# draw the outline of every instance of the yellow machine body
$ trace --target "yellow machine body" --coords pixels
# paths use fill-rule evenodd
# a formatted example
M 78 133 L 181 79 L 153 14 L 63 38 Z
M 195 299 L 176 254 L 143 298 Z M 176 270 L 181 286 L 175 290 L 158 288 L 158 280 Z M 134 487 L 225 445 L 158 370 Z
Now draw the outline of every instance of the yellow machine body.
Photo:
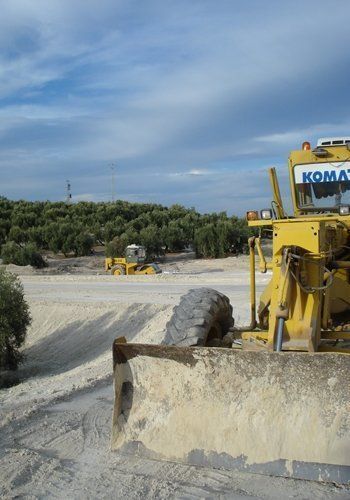
M 306 142 L 304 150 L 292 152 L 288 161 L 294 214 L 288 217 L 283 205 L 275 170 L 269 170 L 273 194 L 272 208 L 247 214 L 249 225 L 256 228 L 257 235 L 249 239 L 250 255 L 250 325 L 243 327 L 231 327 L 225 335 L 208 342 L 158 346 L 126 343 L 125 338 L 116 339 L 113 348 L 115 397 L 112 433 L 112 448 L 122 453 L 192 464 L 348 484 L 350 479 L 350 203 L 346 204 L 350 190 L 349 140 L 327 140 L 312 151 Z M 226 298 L 217 292 L 217 303 L 210 302 L 205 288 L 201 301 L 188 298 L 175 307 L 171 332 L 180 332 L 184 339 L 189 340 L 206 325 L 213 331 L 211 319 L 221 308 L 227 312 Z M 256 252 L 259 258 L 259 271 L 271 273 L 271 279 L 258 300 L 256 296 Z M 272 239 L 272 257 L 267 261 L 260 239 L 268 234 Z M 214 332 L 220 331 L 216 324 Z
M 153 266 L 148 264 L 144 264 L 140 265 L 136 263 L 128 263 L 125 258 L 105 258 L 105 270 L 106 272 L 110 271 L 114 276 L 127 275 L 136 275 L 157 274 L 156 270 Z M 124 272 L 119 268 L 114 266 L 121 266 Z
M 273 248 L 271 261 L 267 262 L 262 253 L 260 238 L 252 238 L 250 242 L 251 261 L 251 287 L 254 300 L 252 306 L 252 330 L 242 333 L 243 347 L 248 349 L 265 348 L 269 350 L 275 349 L 279 321 L 283 322 L 282 349 L 296 351 L 333 351 L 350 352 L 347 341 L 350 337 L 350 214 L 340 216 L 339 207 L 300 206 L 301 195 L 305 197 L 306 189 L 311 196 L 312 183 L 300 184 L 299 191 L 296 181 L 295 168 L 303 169 L 304 177 L 312 180 L 311 171 L 319 179 L 325 164 L 330 166 L 330 170 L 326 171 L 329 177 L 332 173 L 331 167 L 340 164 L 334 175 L 339 177 L 343 170 L 350 177 L 349 149 L 345 146 L 324 149 L 322 159 L 310 150 L 292 152 L 289 159 L 289 171 L 294 212 L 294 217 L 287 217 L 282 206 L 281 217 L 272 220 L 248 220 L 249 225 L 260 229 L 272 231 Z M 260 271 L 272 270 L 271 282 L 261 296 L 258 311 L 258 323 L 255 320 L 255 247 L 257 247 L 260 260 Z M 278 186 L 272 182 L 275 204 L 281 208 L 281 202 Z M 326 188 L 320 182 L 316 189 L 324 191 L 320 199 L 327 198 Z M 343 181 L 344 191 L 350 188 L 350 181 Z M 330 194 L 335 190 L 331 182 Z
M 105 271 L 110 273 L 115 276 L 126 275 L 139 275 L 156 274 L 161 273 L 161 270 L 157 264 L 153 263 L 146 263 L 146 252 L 144 246 L 132 244 L 125 249 L 125 257 L 109 257 L 105 259 Z

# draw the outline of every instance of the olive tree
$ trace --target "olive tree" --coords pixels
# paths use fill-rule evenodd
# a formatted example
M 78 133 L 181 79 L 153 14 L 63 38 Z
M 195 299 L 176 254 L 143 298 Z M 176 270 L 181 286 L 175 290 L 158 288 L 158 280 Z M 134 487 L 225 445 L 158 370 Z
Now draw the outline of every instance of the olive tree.
M 39 269 L 47 266 L 46 262 L 38 251 L 35 245 L 31 243 L 21 246 L 13 241 L 9 241 L 2 246 L 1 251 L 1 257 L 3 261 L 3 264 L 13 264 L 17 265 L 22 266 L 30 265 Z
M 28 306 L 24 298 L 24 294 L 22 285 L 18 277 L 1 269 L 0 272 L 0 370 L 16 369 L 19 363 L 22 359 L 22 355 L 19 350 L 24 342 L 28 326 L 30 325 L 31 320 Z

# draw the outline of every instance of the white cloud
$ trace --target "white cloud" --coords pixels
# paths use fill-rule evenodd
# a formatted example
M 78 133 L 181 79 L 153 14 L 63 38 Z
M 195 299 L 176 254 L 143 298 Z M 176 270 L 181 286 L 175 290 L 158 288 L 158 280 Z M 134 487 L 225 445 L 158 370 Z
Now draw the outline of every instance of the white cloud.
M 117 161 L 129 184 L 138 176 L 143 179 L 136 194 L 125 183 L 123 194 L 181 201 L 214 208 L 232 204 L 240 210 L 246 199 L 242 194 L 258 197 L 260 186 L 255 187 L 260 163 L 283 162 L 290 149 L 298 147 L 303 140 L 321 135 L 344 133 L 348 127 L 344 97 L 348 90 L 333 92 L 334 86 L 345 80 L 350 38 L 347 22 L 350 5 L 340 0 L 341 8 L 327 12 L 316 2 L 285 2 L 279 5 L 256 3 L 238 6 L 236 2 L 224 2 L 218 6 L 208 2 L 171 2 L 164 0 L 143 2 L 103 0 L 11 0 L 2 6 L 0 21 L 0 135 L 0 169 L 25 173 L 25 179 L 33 178 L 33 183 L 17 183 L 17 191 L 2 174 L 2 189 L 12 196 L 41 197 L 41 188 L 35 189 L 35 178 L 40 186 L 46 175 L 48 190 L 46 197 L 57 197 L 62 181 L 60 176 L 84 177 L 79 196 L 100 196 L 106 191 L 102 173 L 108 161 Z M 158 170 L 159 180 L 167 176 L 170 183 L 165 191 L 161 182 L 147 191 L 146 173 Z M 328 33 L 337 33 L 334 37 L 326 37 L 320 27 L 326 24 Z M 241 168 L 248 162 L 251 174 Z M 188 186 L 188 191 L 180 191 L 179 186 Z M 326 115 L 328 123 L 321 123 Z
M 195 168 L 188 171 L 176 172 L 170 172 L 168 175 L 171 177 L 177 177 L 196 176 L 194 177 L 201 176 L 199 177 L 204 176 L 211 175 L 213 172 L 207 169 L 201 169 Z
M 188 173 L 188 175 L 194 176 L 198 176 L 209 175 L 213 172 L 207 171 L 209 170 L 199 169 L 191 169 Z
M 295 129 L 279 133 L 275 133 L 264 136 L 260 136 L 253 138 L 256 142 L 288 147 L 294 145 L 294 149 L 296 149 L 306 140 L 313 139 L 315 144 L 317 138 L 321 138 L 323 136 L 335 136 L 339 135 L 348 136 L 350 135 L 350 122 L 344 122 L 316 124 L 306 128 L 302 128 L 298 130 Z

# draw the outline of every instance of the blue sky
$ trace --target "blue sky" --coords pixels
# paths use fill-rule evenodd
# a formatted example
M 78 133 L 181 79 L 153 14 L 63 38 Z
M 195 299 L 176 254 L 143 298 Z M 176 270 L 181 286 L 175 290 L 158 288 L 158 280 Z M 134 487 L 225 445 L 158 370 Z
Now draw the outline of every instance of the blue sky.
M 182 0 L 44 0 L 2 0 L 0 22 L 0 154 L 1 194 L 13 198 L 64 200 L 66 179 L 71 179 L 73 200 L 111 200 L 111 175 L 109 163 L 116 162 L 115 196 L 124 200 L 193 206 L 202 211 L 223 211 L 240 214 L 249 209 L 269 206 L 269 188 L 266 171 L 269 166 L 277 166 L 284 192 L 288 189 L 286 159 L 290 150 L 299 148 L 302 141 L 330 135 L 350 135 L 349 94 L 350 60 L 350 3 L 346 0 L 326 1 Z

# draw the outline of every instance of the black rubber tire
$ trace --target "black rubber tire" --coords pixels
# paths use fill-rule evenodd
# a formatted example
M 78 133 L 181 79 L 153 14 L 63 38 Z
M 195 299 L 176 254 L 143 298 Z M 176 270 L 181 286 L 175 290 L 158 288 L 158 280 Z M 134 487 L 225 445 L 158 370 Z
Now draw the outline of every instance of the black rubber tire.
M 120 275 L 124 275 L 126 274 L 125 267 L 121 265 L 116 265 L 111 268 L 111 274 L 117 276 L 117 274 L 115 274 L 115 271 L 120 271 Z
M 209 288 L 200 288 L 191 290 L 181 298 L 179 305 L 174 307 L 173 314 L 166 326 L 166 332 L 164 342 L 167 345 L 190 346 L 220 345 L 220 341 L 234 323 L 232 316 L 232 307 L 229 301 L 228 297 L 213 289 Z

